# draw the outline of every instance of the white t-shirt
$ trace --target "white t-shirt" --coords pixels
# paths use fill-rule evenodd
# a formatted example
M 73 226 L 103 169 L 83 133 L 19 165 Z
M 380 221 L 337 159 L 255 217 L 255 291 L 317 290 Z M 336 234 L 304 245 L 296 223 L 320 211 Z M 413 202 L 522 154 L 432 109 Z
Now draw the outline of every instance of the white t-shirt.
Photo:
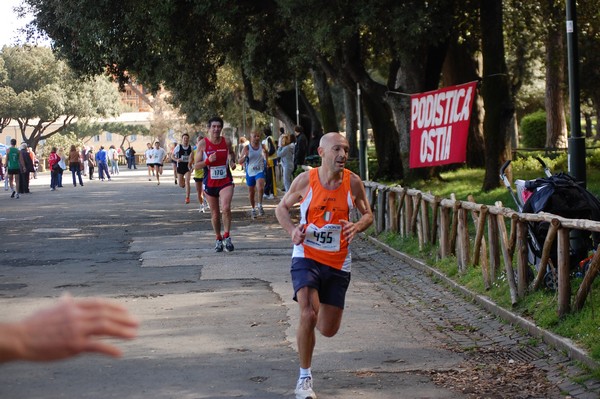
M 109 160 L 117 160 L 118 158 L 118 153 L 116 149 L 112 148 L 110 148 L 107 153 L 108 159 Z
M 155 147 L 152 151 L 152 162 L 150 163 L 158 164 L 162 164 L 164 159 L 166 155 L 166 151 L 162 148 L 157 149 Z
M 152 149 L 147 149 L 145 152 L 146 164 L 152 164 L 154 163 L 153 156 L 153 149 L 151 148 Z

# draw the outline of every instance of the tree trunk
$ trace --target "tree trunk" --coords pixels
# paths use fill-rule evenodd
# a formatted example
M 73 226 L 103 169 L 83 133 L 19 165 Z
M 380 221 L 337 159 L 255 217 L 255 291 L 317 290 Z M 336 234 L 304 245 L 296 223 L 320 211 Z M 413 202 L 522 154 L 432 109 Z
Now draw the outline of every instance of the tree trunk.
M 592 114 L 588 112 L 584 112 L 583 114 L 585 121 L 585 137 L 591 139 L 592 137 L 593 123 L 592 118 Z
M 345 87 L 343 87 L 343 91 L 345 115 L 345 125 L 346 137 L 348 140 L 350 146 L 349 155 L 350 158 L 358 158 L 359 154 L 357 128 L 358 130 L 358 122 L 356 100 L 356 95 L 352 91 Z
M 329 84 L 326 76 L 322 69 L 318 68 L 311 69 L 311 72 L 315 88 L 319 101 L 320 112 L 324 133 L 331 132 L 335 132 L 339 131 L 334 105 Z
M 364 112 L 371 125 L 378 165 L 378 170 L 371 176 L 375 179 L 384 178 L 398 180 L 403 177 L 402 165 L 400 161 L 398 133 L 393 123 L 391 110 L 385 102 L 387 87 L 373 80 L 364 68 L 360 55 L 360 41 L 357 35 L 354 39 L 346 42 L 340 50 L 340 56 L 333 59 L 331 63 L 324 59 L 320 60 L 322 67 L 328 75 L 351 91 L 356 90 L 356 82 L 361 86 L 361 99 Z
M 478 58 L 475 54 L 475 45 L 468 42 L 459 42 L 456 36 L 449 44 L 447 56 L 444 63 L 442 73 L 444 86 L 450 86 L 479 80 L 480 74 L 480 62 Z M 470 121 L 467 144 L 467 165 L 470 167 L 484 167 L 484 162 L 483 114 L 484 116 L 483 101 L 479 93 L 476 93 Z
M 500 186 L 500 181 L 498 176 L 500 167 L 511 155 L 509 143 L 510 139 L 510 125 L 514 111 L 514 105 L 510 90 L 510 83 L 505 58 L 503 31 L 502 0 L 481 0 L 480 5 L 480 18 L 482 45 L 483 69 L 483 77 L 481 91 L 485 106 L 484 127 L 485 149 L 485 175 L 482 189 L 487 192 Z
M 563 148 L 567 146 L 567 128 L 566 124 L 564 96 L 565 78 L 564 66 L 565 60 L 562 28 L 549 23 L 546 38 L 546 86 L 545 105 L 547 117 L 546 120 L 546 148 Z M 549 21 L 558 21 L 562 16 L 560 9 L 555 5 L 553 1 L 549 1 Z

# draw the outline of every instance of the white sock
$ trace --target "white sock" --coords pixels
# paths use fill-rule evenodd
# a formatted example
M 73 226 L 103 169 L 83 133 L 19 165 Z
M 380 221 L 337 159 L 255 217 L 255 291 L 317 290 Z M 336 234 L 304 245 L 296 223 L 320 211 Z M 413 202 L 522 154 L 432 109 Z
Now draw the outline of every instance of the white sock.
M 311 368 L 310 367 L 305 369 L 304 368 L 300 368 L 300 375 L 299 377 L 300 379 L 309 377 L 312 378 L 311 372 Z

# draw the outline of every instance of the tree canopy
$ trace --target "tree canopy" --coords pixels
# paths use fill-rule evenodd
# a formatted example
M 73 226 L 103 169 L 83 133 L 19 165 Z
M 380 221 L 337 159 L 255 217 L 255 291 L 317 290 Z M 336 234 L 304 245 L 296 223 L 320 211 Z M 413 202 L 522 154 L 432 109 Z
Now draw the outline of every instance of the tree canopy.
M 481 162 L 481 153 L 494 160 L 486 163 L 486 188 L 498 185 L 496 166 L 511 154 L 505 148 L 512 126 L 505 114 L 514 112 L 514 100 L 524 82 L 530 78 L 541 55 L 531 43 L 542 42 L 547 24 L 529 22 L 546 17 L 538 11 L 546 2 L 494 1 L 493 5 L 478 1 L 363 0 L 327 2 L 312 0 L 223 1 L 133 0 L 124 3 L 114 0 L 25 0 L 35 17 L 34 25 L 48 34 L 53 41 L 55 50 L 77 71 L 89 74 L 106 72 L 124 82 L 132 75 L 153 89 L 163 84 L 172 94 L 172 99 L 192 121 L 205 120 L 209 114 L 223 114 L 228 104 L 248 104 L 251 109 L 277 117 L 290 127 L 296 120 L 295 83 L 300 87 L 300 122 L 308 132 L 335 125 L 329 115 L 337 110 L 326 94 L 330 85 L 339 93 L 345 93 L 346 102 L 354 99 L 348 95 L 360 87 L 362 106 L 372 128 L 379 168 L 378 175 L 394 179 L 407 177 L 416 171 L 408 169 L 408 134 L 405 104 L 390 96 L 390 92 L 413 93 L 435 89 L 441 84 L 456 84 L 475 79 L 485 80 L 481 56 L 491 75 L 499 73 L 507 77 L 500 86 L 488 79 L 488 100 L 483 108 L 475 111 L 489 119 L 485 123 L 475 122 L 469 134 L 470 162 Z M 585 31 L 591 32 L 596 24 L 592 18 Z M 506 47 L 507 55 L 496 53 L 499 46 Z M 590 50 L 585 53 L 590 61 L 594 55 Z
M 86 79 L 80 79 L 75 75 L 64 61 L 57 60 L 50 49 L 42 47 L 4 47 L 0 53 L 0 96 L 0 115 L 3 120 L 16 120 L 20 126 L 21 139 L 34 149 L 38 143 L 63 130 L 73 122 L 79 119 L 117 115 L 120 110 L 120 100 L 117 88 L 105 77 L 94 76 Z

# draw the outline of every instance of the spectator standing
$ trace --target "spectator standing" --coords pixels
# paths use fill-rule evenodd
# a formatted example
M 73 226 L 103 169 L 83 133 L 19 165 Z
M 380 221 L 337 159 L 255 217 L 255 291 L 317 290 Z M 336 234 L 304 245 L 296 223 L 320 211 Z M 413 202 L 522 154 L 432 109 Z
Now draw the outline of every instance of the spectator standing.
M 39 165 L 39 161 L 32 147 L 28 146 L 27 150 L 32 162 L 33 167 L 33 171 L 30 177 L 30 178 L 37 179 L 37 173 Z
M 274 176 L 274 172 L 276 164 L 276 146 L 273 138 L 271 129 L 267 127 L 264 130 L 265 138 L 262 143 L 267 149 L 268 153 L 266 164 L 267 165 L 265 173 L 265 185 L 263 198 L 268 199 L 274 199 L 276 187 Z
M 50 170 L 51 176 L 51 181 L 50 186 L 52 191 L 55 191 L 58 184 L 58 169 L 61 169 L 59 164 L 60 158 L 57 153 L 57 148 L 52 146 L 51 152 L 48 158 L 48 165 Z
M 128 169 L 137 169 L 135 162 L 135 156 L 136 152 L 133 147 L 129 146 L 125 153 L 127 161 L 127 165 Z
M 305 164 L 306 154 L 307 156 L 308 143 L 307 139 L 304 133 L 304 130 L 302 126 L 297 125 L 294 129 L 294 133 L 296 138 L 296 141 L 294 151 L 294 171 L 300 167 Z
M 294 149 L 295 145 L 292 141 L 292 136 L 286 134 L 282 136 L 280 147 L 277 150 L 277 154 L 280 160 L 282 166 L 283 172 L 283 177 L 284 189 L 286 193 L 289 189 L 293 179 L 294 163 Z
M 110 182 L 111 178 L 109 172 L 108 165 L 107 163 L 108 159 L 107 152 L 102 145 L 99 150 L 96 154 L 95 158 L 98 168 L 99 178 L 101 181 L 105 181 L 104 173 Z
M 118 161 L 119 155 L 118 150 L 116 149 L 114 145 L 110 145 L 109 149 L 107 152 L 107 157 L 110 162 L 110 168 L 112 176 L 120 174 L 119 173 Z
M 80 154 L 75 145 L 71 145 L 69 153 L 69 169 L 72 174 L 72 178 L 74 187 L 77 187 L 76 175 L 78 179 L 81 186 L 83 186 L 83 182 L 81 174 L 81 167 L 82 167 L 80 159 Z
M 88 175 L 89 160 L 88 155 L 89 149 L 87 146 L 83 146 L 81 152 L 81 158 L 83 161 L 83 175 L 84 177 Z
M 19 193 L 30 193 L 29 186 L 30 177 L 34 170 L 34 166 L 33 161 L 29 153 L 28 148 L 26 143 L 22 143 L 20 148 L 20 152 L 19 159 L 21 171 L 20 178 Z
M 20 154 L 19 149 L 16 148 L 17 139 L 11 139 L 10 143 L 11 145 L 7 151 L 7 173 L 10 187 L 12 192 L 11 194 L 11 198 L 19 198 L 20 172 L 20 160 L 19 162 Z
M 57 154 L 60 158 L 58 163 L 61 169 L 57 170 L 58 174 L 57 179 L 57 187 L 61 188 L 63 187 L 62 180 L 64 171 L 68 169 L 67 168 L 66 159 L 67 159 L 63 149 L 59 148 L 57 152 Z
M 89 180 L 94 180 L 93 176 L 94 174 L 94 170 L 96 165 L 95 158 L 94 149 L 95 148 L 91 147 L 86 151 L 86 156 L 87 164 L 88 168 Z

